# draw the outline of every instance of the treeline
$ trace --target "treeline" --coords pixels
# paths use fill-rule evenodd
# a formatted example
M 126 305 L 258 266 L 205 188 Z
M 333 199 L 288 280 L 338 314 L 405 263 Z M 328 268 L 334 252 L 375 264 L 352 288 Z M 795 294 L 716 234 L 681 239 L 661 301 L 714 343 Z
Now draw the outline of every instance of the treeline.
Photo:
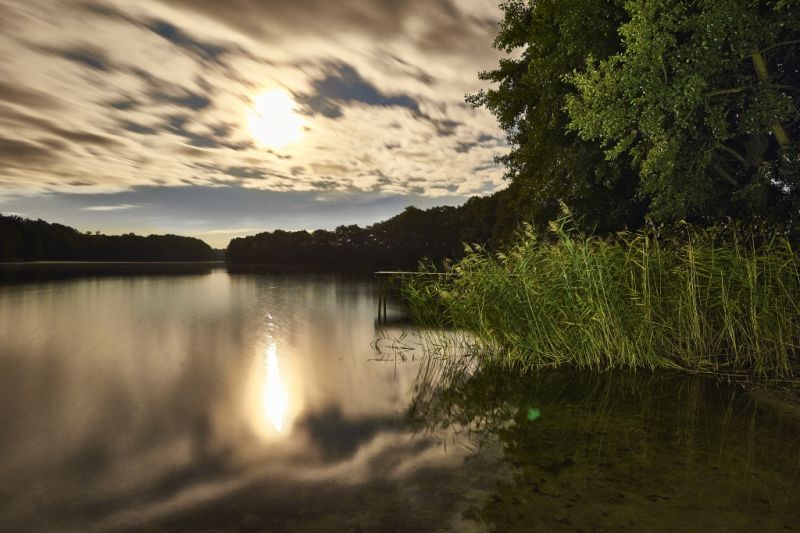
M 378 270 L 398 270 L 415 269 L 421 260 L 426 259 L 438 264 L 447 259 L 457 259 L 464 255 L 464 243 L 477 243 L 483 245 L 502 242 L 510 238 L 513 230 L 524 218 L 524 210 L 520 204 L 522 196 L 512 187 L 488 197 L 473 197 L 460 207 L 443 206 L 423 210 L 413 207 L 406 208 L 404 212 L 385 221 L 366 227 L 354 225 L 340 226 L 333 231 L 319 230 L 313 232 L 276 230 L 248 237 L 233 239 L 228 246 L 226 255 L 228 263 L 269 265 L 276 268 L 315 270 L 333 270 L 366 272 Z
M 73 228 L 59 224 L 49 223 L 42 220 L 30 220 L 15 216 L 0 216 L 0 261 L 196 261 L 214 261 L 216 256 L 210 246 L 201 240 L 195 238 L 172 235 L 157 235 L 141 236 L 130 234 L 116 236 L 82 233 Z

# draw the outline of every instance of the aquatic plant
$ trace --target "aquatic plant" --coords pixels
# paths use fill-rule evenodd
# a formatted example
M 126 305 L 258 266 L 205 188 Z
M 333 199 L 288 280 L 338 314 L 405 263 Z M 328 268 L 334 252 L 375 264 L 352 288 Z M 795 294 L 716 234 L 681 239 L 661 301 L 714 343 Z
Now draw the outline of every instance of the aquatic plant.
M 663 228 L 652 227 L 602 238 L 581 233 L 568 214 L 552 225 L 549 235 L 538 235 L 530 226 L 522 229 L 515 244 L 500 254 L 475 245 L 467 247 L 467 256 L 437 273 L 403 277 L 402 293 L 418 323 L 469 330 L 494 349 L 503 361 L 525 367 L 570 364 L 594 369 L 667 367 L 706 372 L 740 373 L 783 379 L 797 376 L 800 351 L 800 260 L 788 241 L 763 230 L 735 227 L 699 229 L 683 224 L 666 236 Z

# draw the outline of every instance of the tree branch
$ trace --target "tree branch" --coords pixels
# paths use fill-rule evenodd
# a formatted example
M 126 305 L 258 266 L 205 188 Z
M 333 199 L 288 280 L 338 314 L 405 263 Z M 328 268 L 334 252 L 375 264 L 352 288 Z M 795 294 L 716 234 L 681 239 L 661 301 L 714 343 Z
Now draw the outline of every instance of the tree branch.
M 792 40 L 788 41 L 785 41 L 777 43 L 758 51 L 758 53 L 763 53 L 778 47 L 797 44 L 800 44 L 800 40 Z
M 743 92 L 751 88 L 749 87 L 739 87 L 735 88 L 725 89 L 714 91 L 707 93 L 707 96 L 711 97 L 724 95 L 738 93 Z
M 720 143 L 716 145 L 717 148 L 722 150 L 731 155 L 736 159 L 748 170 L 751 166 L 751 165 L 744 156 L 743 157 L 740 153 L 733 149 Z
M 738 182 L 726 171 L 717 163 L 713 168 L 724 178 L 732 185 L 737 189 L 739 185 Z
M 769 76 L 766 63 L 761 52 L 757 51 L 751 52 L 751 58 L 760 82 L 767 84 L 769 84 Z M 787 150 L 791 144 L 791 142 L 786 132 L 781 124 L 776 122 L 770 126 L 780 147 Z

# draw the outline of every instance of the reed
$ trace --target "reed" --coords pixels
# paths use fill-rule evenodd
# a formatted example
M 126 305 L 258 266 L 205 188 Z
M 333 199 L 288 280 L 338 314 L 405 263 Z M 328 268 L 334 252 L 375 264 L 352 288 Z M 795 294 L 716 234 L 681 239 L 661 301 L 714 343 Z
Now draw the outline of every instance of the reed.
M 468 330 L 497 351 L 504 361 L 525 367 L 569 364 L 596 369 L 665 367 L 716 373 L 742 373 L 770 378 L 790 379 L 797 375 L 800 350 L 800 259 L 787 241 L 737 229 L 699 230 L 686 226 L 668 238 L 654 228 L 602 238 L 585 235 L 578 231 L 568 215 L 552 225 L 550 235 L 540 236 L 529 227 L 522 229 L 516 243 L 503 253 L 492 254 L 479 246 L 469 246 L 463 260 L 445 267 L 439 275 L 405 277 L 401 290 L 417 322 L 427 325 Z

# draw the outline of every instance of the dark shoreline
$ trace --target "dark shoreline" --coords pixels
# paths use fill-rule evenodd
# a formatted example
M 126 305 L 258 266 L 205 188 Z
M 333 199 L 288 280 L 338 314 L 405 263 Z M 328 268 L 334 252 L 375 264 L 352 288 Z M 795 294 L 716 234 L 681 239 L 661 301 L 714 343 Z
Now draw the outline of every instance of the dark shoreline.
M 36 262 L 6 262 L 0 263 L 0 284 L 10 284 L 71 279 L 89 276 L 103 277 L 112 276 L 141 275 L 168 275 L 206 274 L 217 268 L 224 268 L 226 263 L 217 261 L 195 262 L 122 262 L 94 261 L 38 261 Z
M 62 261 L 56 260 L 54 261 L 31 261 L 9 262 L 0 262 L 0 268 L 16 267 L 49 266 L 98 266 L 102 265 L 115 266 L 148 265 L 217 265 L 224 266 L 226 261 Z

